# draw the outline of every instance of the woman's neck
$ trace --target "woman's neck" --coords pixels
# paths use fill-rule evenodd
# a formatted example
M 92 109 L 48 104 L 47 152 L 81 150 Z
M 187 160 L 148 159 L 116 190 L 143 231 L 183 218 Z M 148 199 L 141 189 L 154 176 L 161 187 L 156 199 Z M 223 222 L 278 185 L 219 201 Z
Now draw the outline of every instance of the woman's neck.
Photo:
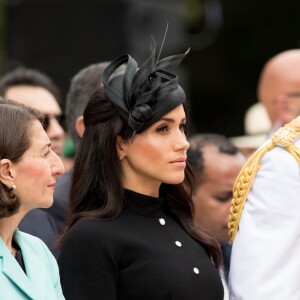
M 13 246 L 13 244 L 12 242 L 14 233 L 18 226 L 21 220 L 19 214 L 18 214 L 13 215 L 13 216 L 0 219 L 0 235 L 7 248 L 8 248 L 11 253 L 15 254 L 16 250 Z
M 145 195 L 155 197 L 157 198 L 159 195 L 159 191 L 160 183 L 156 183 L 151 185 L 150 183 L 148 184 L 139 184 L 138 181 L 134 181 L 124 180 L 123 184 L 123 188 Z

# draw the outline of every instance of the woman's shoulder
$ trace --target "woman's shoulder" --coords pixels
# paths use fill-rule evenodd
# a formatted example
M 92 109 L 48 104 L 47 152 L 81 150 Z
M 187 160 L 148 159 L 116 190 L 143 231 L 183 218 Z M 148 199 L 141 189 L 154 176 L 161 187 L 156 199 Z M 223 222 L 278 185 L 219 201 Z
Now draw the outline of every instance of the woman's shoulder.
M 109 227 L 113 224 L 112 223 L 116 222 L 116 218 L 112 219 L 96 218 L 95 216 L 94 218 L 90 217 L 80 218 L 72 227 L 72 230 L 75 231 L 84 231 L 95 230 L 95 229 L 99 230 L 104 228 Z
M 83 218 L 79 220 L 72 226 L 67 235 L 67 239 L 82 239 L 86 240 L 86 239 L 90 240 L 92 239 L 96 240 L 100 238 L 108 237 L 112 237 L 114 232 L 115 232 L 114 228 L 119 226 L 117 224 L 119 223 L 118 218 L 111 219 L 91 218 Z
M 121 234 L 120 232 L 122 227 L 117 219 L 83 218 L 76 222 L 71 228 L 66 235 L 62 244 L 62 248 L 60 253 L 60 257 L 64 260 L 66 255 L 71 252 L 73 256 L 82 256 L 83 252 L 85 258 L 90 255 L 93 254 L 89 252 L 93 249 L 97 249 L 98 256 L 102 253 L 109 253 L 109 255 L 113 255 L 113 253 L 119 252 L 118 247 Z

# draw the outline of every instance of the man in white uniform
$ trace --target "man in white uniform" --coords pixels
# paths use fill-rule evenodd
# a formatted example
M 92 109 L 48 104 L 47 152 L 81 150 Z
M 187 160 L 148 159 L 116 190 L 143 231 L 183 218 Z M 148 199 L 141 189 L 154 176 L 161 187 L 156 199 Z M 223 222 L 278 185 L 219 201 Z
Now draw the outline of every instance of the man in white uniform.
M 238 177 L 234 187 L 234 197 L 232 203 L 229 224 L 231 240 L 233 244 L 229 279 L 230 299 L 235 300 L 264 300 L 268 299 L 277 300 L 300 300 L 300 137 L 300 119 L 299 117 L 278 130 L 269 141 L 256 151 L 244 166 Z

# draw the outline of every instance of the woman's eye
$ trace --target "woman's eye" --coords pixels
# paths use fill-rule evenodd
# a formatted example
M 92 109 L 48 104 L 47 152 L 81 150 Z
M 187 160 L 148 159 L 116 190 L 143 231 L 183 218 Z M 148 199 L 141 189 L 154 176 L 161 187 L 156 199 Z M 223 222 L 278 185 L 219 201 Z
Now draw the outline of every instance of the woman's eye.
M 182 123 L 180 126 L 180 130 L 185 131 L 186 131 L 187 127 L 187 124 L 186 123 Z
M 168 126 L 163 126 L 158 128 L 157 127 L 157 132 L 160 133 L 166 133 L 168 130 Z

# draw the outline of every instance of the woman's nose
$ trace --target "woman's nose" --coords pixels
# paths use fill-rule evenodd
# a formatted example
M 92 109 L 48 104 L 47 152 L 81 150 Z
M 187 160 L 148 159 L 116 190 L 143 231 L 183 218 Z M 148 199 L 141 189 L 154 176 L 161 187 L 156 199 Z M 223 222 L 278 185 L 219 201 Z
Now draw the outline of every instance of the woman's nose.
M 56 153 L 52 151 L 53 159 L 51 163 L 51 171 L 53 176 L 60 176 L 64 174 L 65 173 L 65 169 L 63 163 L 59 157 Z
M 182 134 L 181 132 L 181 136 L 176 139 L 175 146 L 175 150 L 183 150 L 187 151 L 189 149 L 190 145 L 190 144 L 187 140 L 185 134 Z

